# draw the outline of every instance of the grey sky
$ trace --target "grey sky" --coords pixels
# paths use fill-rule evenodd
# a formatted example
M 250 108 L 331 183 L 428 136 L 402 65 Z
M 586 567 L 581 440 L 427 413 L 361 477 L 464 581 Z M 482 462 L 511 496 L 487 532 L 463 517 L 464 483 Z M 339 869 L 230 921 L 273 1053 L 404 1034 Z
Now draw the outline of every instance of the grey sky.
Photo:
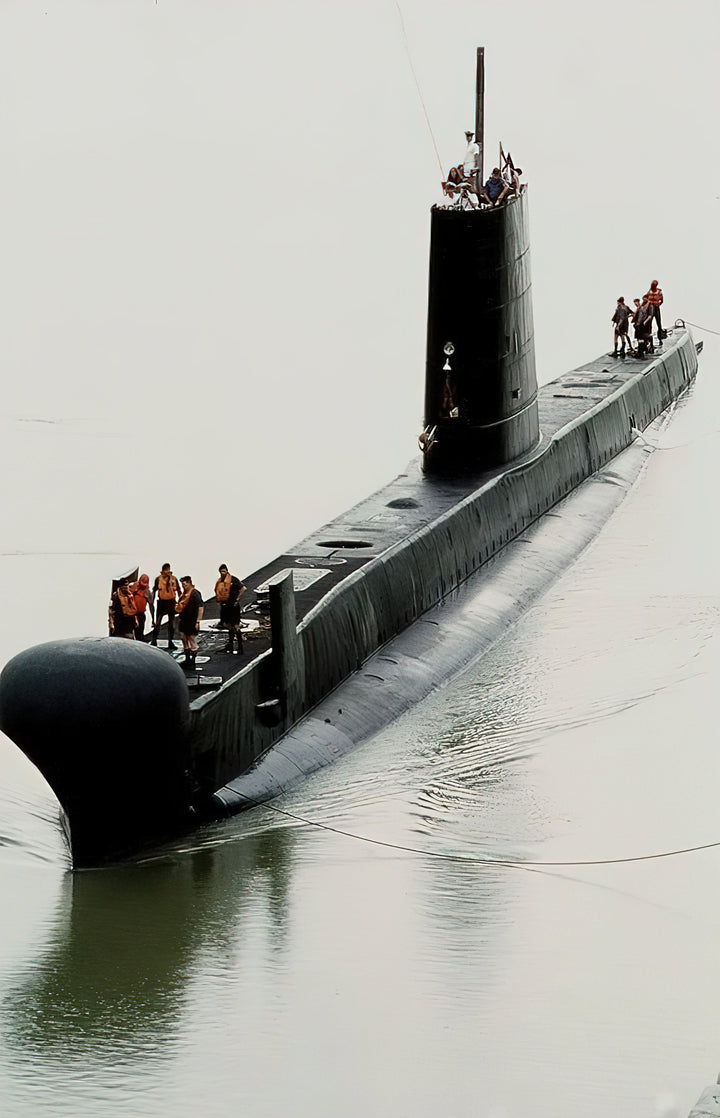
M 117 550 L 150 567 L 168 556 L 197 573 L 219 556 L 248 570 L 392 476 L 414 455 L 422 408 L 429 207 L 438 194 L 439 169 L 408 62 L 396 3 L 190 2 L 186 0 L 5 0 L 0 7 L 0 125 L 3 199 L 2 338 L 6 470 L 6 524 L 6 549 Z M 530 188 L 538 375 L 545 381 L 605 349 L 616 295 L 632 298 L 657 277 L 666 291 L 666 314 L 720 328 L 716 286 L 720 169 L 713 111 L 718 102 L 716 3 L 623 4 L 403 2 L 408 42 L 443 165 L 459 159 L 473 114 L 475 46 L 487 47 L 487 162 L 500 139 L 524 168 Z M 26 419 L 64 420 L 64 424 L 27 426 Z

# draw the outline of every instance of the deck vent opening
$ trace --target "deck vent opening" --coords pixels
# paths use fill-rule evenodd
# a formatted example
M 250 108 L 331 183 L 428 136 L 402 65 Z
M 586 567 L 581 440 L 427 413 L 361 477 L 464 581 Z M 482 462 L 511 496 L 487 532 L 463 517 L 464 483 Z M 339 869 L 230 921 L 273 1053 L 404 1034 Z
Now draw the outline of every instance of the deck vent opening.
M 387 503 L 386 507 L 394 509 L 413 509 L 419 507 L 419 502 L 412 498 L 398 498 Z
M 360 540 L 332 540 L 319 542 L 317 546 L 332 549 L 355 549 L 371 547 L 373 546 L 372 542 Z
M 512 389 L 512 399 L 516 400 L 519 399 L 520 395 L 520 389 L 518 388 L 514 388 L 516 389 Z

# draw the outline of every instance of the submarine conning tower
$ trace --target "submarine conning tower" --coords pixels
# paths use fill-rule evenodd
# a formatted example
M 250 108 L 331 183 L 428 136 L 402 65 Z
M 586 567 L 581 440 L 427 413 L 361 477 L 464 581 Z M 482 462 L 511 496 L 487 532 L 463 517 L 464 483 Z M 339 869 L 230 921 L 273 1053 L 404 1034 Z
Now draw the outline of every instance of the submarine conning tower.
M 476 204 L 472 192 L 460 190 L 445 204 L 432 206 L 431 225 L 424 428 L 421 440 L 424 471 L 444 474 L 478 472 L 506 464 L 533 449 L 539 441 L 539 429 L 531 289 L 527 191 L 523 184 L 515 195 L 497 205 Z M 482 187 L 484 51 L 479 47 L 476 102 L 477 182 Z

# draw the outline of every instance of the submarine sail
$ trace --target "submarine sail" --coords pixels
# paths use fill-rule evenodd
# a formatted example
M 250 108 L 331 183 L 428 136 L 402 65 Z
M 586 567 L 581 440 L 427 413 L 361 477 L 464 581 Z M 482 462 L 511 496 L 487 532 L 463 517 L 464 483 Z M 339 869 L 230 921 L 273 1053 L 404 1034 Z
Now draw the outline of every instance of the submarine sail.
M 476 206 L 464 191 L 448 205 L 435 205 L 431 212 L 430 256 L 424 422 L 427 434 L 423 465 L 426 472 L 478 472 L 503 465 L 533 449 L 539 441 L 539 429 L 531 286 L 527 189 L 523 184 L 505 204 Z M 477 66 L 476 142 L 478 150 L 477 189 L 482 189 L 484 139 L 483 135 L 484 51 L 479 48 Z

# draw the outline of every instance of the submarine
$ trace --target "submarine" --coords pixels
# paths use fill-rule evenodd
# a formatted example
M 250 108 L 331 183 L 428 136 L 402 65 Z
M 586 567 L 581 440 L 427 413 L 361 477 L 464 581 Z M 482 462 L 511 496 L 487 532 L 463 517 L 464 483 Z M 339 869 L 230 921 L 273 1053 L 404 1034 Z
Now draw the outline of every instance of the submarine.
M 75 869 L 113 861 L 268 799 L 349 750 L 396 716 L 409 696 L 421 694 L 434 639 L 434 614 L 479 573 L 496 569 L 535 531 L 553 532 L 555 509 L 607 470 L 689 388 L 697 373 L 700 346 L 680 319 L 648 355 L 623 361 L 603 355 L 539 388 L 536 375 L 531 281 L 528 186 L 519 184 L 497 205 L 462 187 L 431 207 L 424 415 L 418 456 L 391 482 L 245 578 L 244 623 L 253 633 L 241 657 L 223 655 L 214 602 L 205 603 L 209 624 L 200 635 L 199 669 L 189 677 L 166 649 L 114 637 L 53 641 L 25 650 L 9 661 L 0 675 L 0 728 L 44 775 L 60 803 Z M 527 586 L 507 561 L 501 597 L 468 621 L 467 641 L 494 640 L 526 598 Z M 483 182 L 484 49 L 477 49 L 475 121 L 476 185 Z M 382 672 L 367 669 L 382 659 Z

